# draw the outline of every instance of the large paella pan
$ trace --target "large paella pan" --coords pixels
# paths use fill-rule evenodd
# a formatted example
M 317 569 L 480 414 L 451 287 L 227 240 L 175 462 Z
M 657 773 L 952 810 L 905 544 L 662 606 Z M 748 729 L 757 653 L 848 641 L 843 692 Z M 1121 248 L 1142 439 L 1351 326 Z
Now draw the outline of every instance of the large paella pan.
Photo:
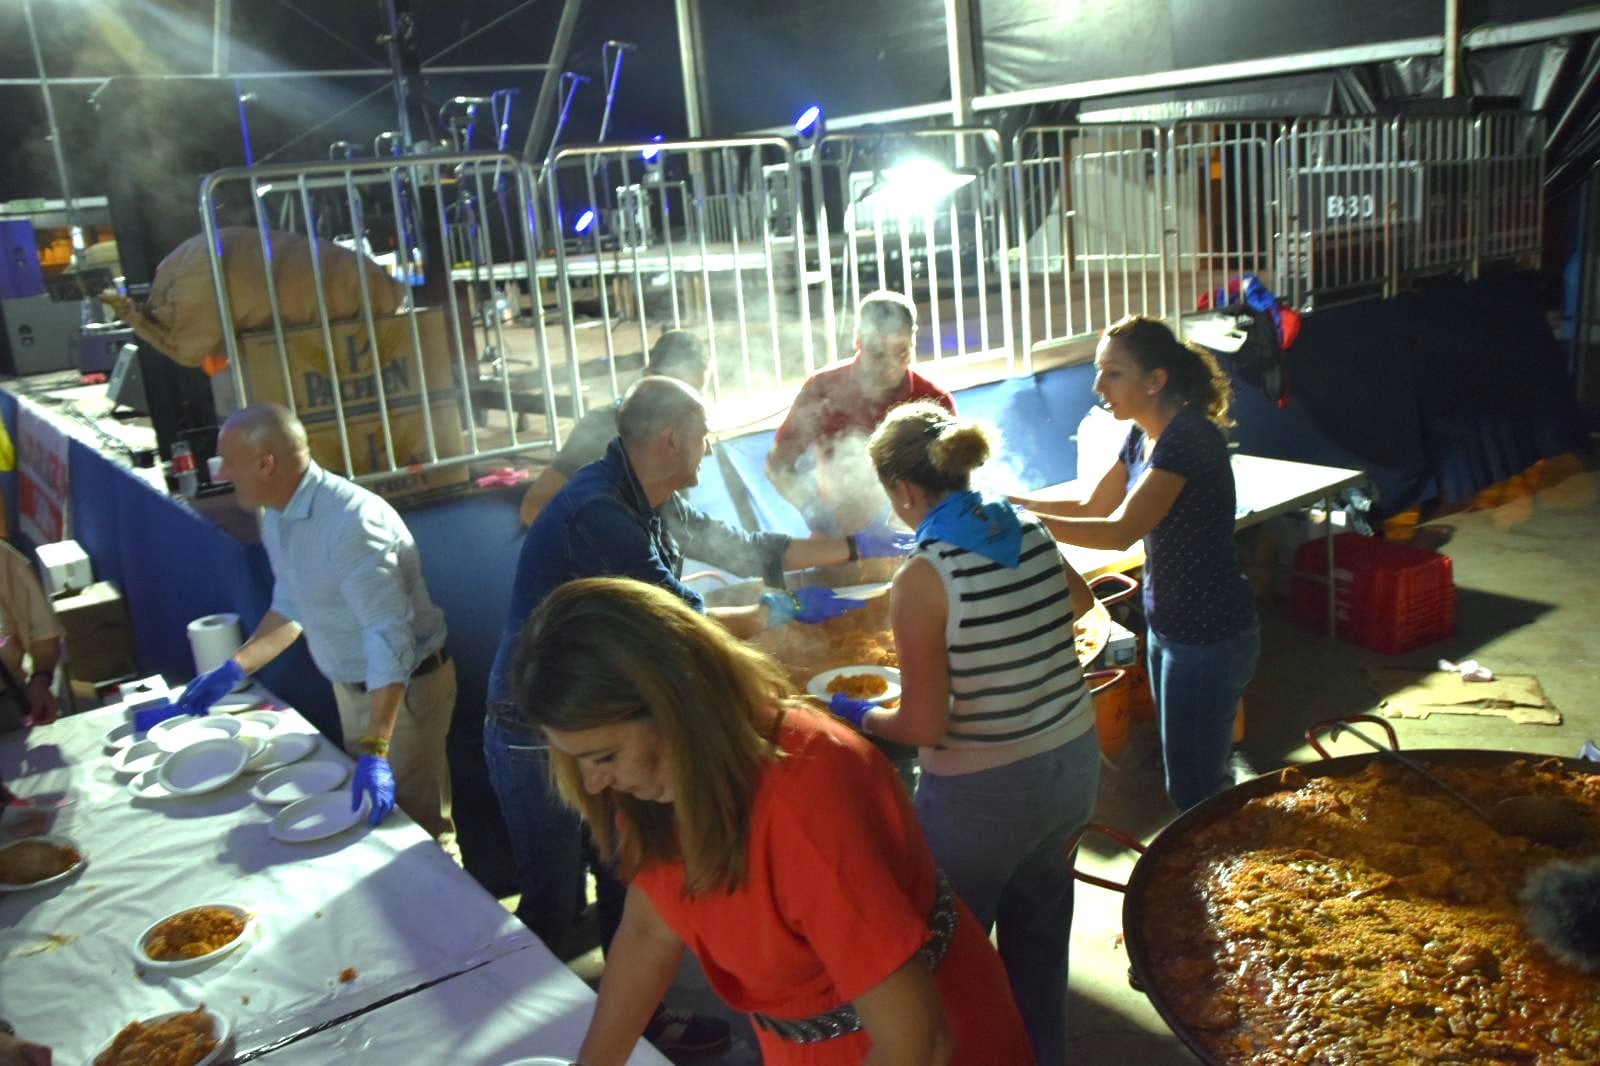
M 1576 1063 L 1600 1061 L 1600 973 L 1585 972 L 1549 953 L 1527 933 L 1518 896 L 1530 872 L 1549 862 L 1600 852 L 1600 774 L 1593 763 L 1513 752 L 1448 749 L 1410 752 L 1450 784 L 1486 806 L 1505 795 L 1555 795 L 1572 803 L 1588 826 L 1587 842 L 1565 852 L 1496 833 L 1421 779 L 1373 752 L 1340 757 L 1248 781 L 1195 807 L 1167 826 L 1143 852 L 1126 887 L 1123 921 L 1132 970 L 1166 1023 L 1203 1062 L 1221 1064 L 1472 1062 Z

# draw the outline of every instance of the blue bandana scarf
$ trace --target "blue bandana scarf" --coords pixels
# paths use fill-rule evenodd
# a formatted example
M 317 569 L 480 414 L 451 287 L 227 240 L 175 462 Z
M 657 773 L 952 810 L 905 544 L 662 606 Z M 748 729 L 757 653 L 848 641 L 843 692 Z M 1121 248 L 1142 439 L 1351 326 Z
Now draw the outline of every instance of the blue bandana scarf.
M 953 494 L 934 507 L 916 529 L 917 540 L 938 539 L 983 556 L 1007 568 L 1015 568 L 1020 560 L 1021 528 L 1014 506 L 1005 499 L 984 497 L 974 490 Z

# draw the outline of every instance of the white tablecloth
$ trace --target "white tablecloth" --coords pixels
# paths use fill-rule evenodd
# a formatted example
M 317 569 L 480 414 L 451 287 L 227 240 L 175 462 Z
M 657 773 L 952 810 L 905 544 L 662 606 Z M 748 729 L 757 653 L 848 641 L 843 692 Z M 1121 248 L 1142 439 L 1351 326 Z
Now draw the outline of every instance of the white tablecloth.
M 587 987 L 540 946 L 518 951 L 256 1059 L 263 1066 L 342 1066 L 349 1063 L 448 1063 L 463 1066 L 493 1066 L 532 1056 L 567 1058 L 576 1055 L 592 1011 L 594 997 Z M 668 1066 L 668 1060 L 642 1040 L 628 1061 L 633 1066 Z
M 72 836 L 90 857 L 87 867 L 58 885 L 0 896 L 0 1010 L 26 1036 L 52 1044 L 59 1062 L 78 1063 L 130 1020 L 202 1002 L 233 1020 L 236 1052 L 244 1053 L 480 962 L 515 954 L 519 968 L 493 972 L 505 1001 L 484 1000 L 475 1009 L 504 1019 L 505 1047 L 517 1032 L 534 1041 L 546 1019 L 565 1047 L 592 1005 L 592 993 L 399 810 L 375 830 L 360 825 L 321 843 L 285 844 L 268 835 L 272 809 L 250 799 L 251 774 L 205 796 L 136 802 L 113 770 L 100 738 L 126 716 L 119 706 L 67 718 L 49 726 L 0 738 L 0 771 L 13 792 L 24 797 L 64 793 L 74 801 L 58 812 L 52 831 Z M 236 902 L 256 914 L 257 924 L 244 947 L 202 969 L 139 973 L 131 950 L 146 925 L 181 908 L 207 902 Z M 453 1048 L 465 1030 L 438 1013 L 431 1037 Z M 286 711 L 284 728 L 315 733 L 301 715 Z M 347 759 L 320 736 L 315 758 Z M 421 995 L 466 1001 L 474 994 L 435 990 Z M 293 1044 L 274 1057 L 300 1062 Z M 408 999 L 384 1012 L 403 1017 Z M 356 971 L 353 981 L 338 980 L 347 967 Z

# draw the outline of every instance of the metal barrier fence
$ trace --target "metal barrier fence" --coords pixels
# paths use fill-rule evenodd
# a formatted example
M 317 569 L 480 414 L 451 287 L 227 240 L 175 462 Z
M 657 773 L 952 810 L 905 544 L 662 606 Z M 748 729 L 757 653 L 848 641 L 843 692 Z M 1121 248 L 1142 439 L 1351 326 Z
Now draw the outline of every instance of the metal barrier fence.
M 1009 371 L 1015 356 L 1008 207 L 1003 142 L 996 131 L 983 126 L 886 132 L 823 134 L 809 150 L 808 184 L 803 192 L 814 220 L 815 242 L 807 258 L 808 277 L 818 282 L 824 362 L 848 356 L 853 344 L 855 308 L 863 296 L 876 289 L 900 290 L 917 301 L 925 328 L 920 331 L 917 360 L 1006 358 Z
M 635 357 L 642 361 L 662 329 L 687 327 L 703 337 L 712 358 L 711 396 L 715 401 L 772 394 L 803 375 L 813 364 L 808 295 L 803 284 L 803 222 L 792 192 L 799 180 L 791 144 L 770 137 L 635 144 L 571 146 L 557 152 L 543 182 L 550 217 L 562 221 L 553 264 L 574 395 L 581 394 L 580 366 L 602 366 L 611 398 L 622 394 L 618 371 Z
M 1177 322 L 1238 275 L 1254 273 L 1284 300 L 1306 310 L 1334 301 L 1393 294 L 1424 275 L 1451 272 L 1475 278 L 1485 262 L 1538 258 L 1542 226 L 1542 118 L 1532 114 L 1504 112 L 1478 116 L 1300 119 L 1288 125 L 1272 121 L 1032 126 L 1015 134 L 1010 168 L 1019 246 L 1019 289 L 1024 349 L 1088 336 L 1127 312 L 1147 314 Z
M 262 400 L 283 403 L 306 423 L 313 459 L 360 482 L 391 481 L 399 474 L 416 480 L 418 489 L 465 478 L 467 462 L 560 441 L 554 405 L 541 402 L 549 430 L 542 438 L 523 435 L 513 394 L 535 384 L 544 399 L 555 395 L 544 328 L 532 170 L 509 155 L 474 153 L 223 169 L 206 177 L 200 186 L 200 208 L 221 322 L 235 322 L 233 300 L 266 299 L 266 323 L 255 333 L 222 329 L 229 367 L 218 379 L 219 413 Z M 229 285 L 229 272 L 252 273 L 259 266 L 264 293 Z M 512 353 L 527 361 L 532 380 L 513 381 Z M 489 259 L 495 233 L 500 234 L 500 264 Z M 504 426 L 490 427 L 494 408 L 506 413 Z M 310 239 L 301 244 L 283 230 L 291 226 Z M 224 219 L 249 226 L 223 234 Z M 242 243 L 238 236 L 253 227 L 257 240 Z M 332 244 L 357 253 L 341 257 Z M 298 250 L 302 263 L 283 258 Z
M 870 289 L 910 293 L 922 309 L 919 360 L 1004 359 L 1006 372 L 1030 372 L 1040 346 L 1089 337 L 1128 312 L 1179 322 L 1235 277 L 1251 272 L 1300 309 L 1399 291 L 1429 273 L 1476 275 L 1488 264 L 1538 257 L 1542 230 L 1543 120 L 1535 114 L 1461 116 L 1025 127 L 1014 136 L 1008 159 L 998 132 L 984 127 L 824 135 L 801 150 L 776 137 L 563 147 L 543 171 L 504 153 L 468 153 L 227 169 L 203 180 L 200 201 L 222 321 L 231 321 L 227 254 L 217 239 L 225 217 L 255 229 L 269 313 L 255 334 L 224 331 L 230 366 L 222 408 L 268 399 L 286 403 L 306 420 L 318 462 L 364 482 L 447 469 L 463 479 L 467 461 L 560 444 L 560 416 L 580 416 L 589 393 L 617 398 L 663 329 L 687 328 L 702 336 L 713 359 L 710 392 L 725 430 L 782 412 L 806 373 L 850 353 L 856 302 Z M 330 242 L 382 262 L 388 277 L 357 269 L 326 278 Z M 272 230 L 306 234 L 302 265 L 273 261 Z M 526 433 L 526 416 L 544 415 L 545 432 Z

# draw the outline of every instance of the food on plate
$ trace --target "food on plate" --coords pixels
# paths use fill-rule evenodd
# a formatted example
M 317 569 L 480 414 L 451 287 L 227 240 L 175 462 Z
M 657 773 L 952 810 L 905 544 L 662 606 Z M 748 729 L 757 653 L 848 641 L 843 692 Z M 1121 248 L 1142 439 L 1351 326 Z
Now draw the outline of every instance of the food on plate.
M 340 983 L 348 983 L 356 979 L 358 975 L 355 967 L 347 967 L 338 974 L 338 979 Z
M 841 694 L 857 699 L 870 699 L 882 695 L 888 691 L 888 682 L 881 676 L 874 674 L 844 674 L 831 679 L 826 686 L 826 690 L 830 695 Z
M 1094 651 L 1094 633 L 1085 620 L 1079 619 L 1074 622 L 1075 651 L 1081 663 L 1086 656 Z
M 1414 1061 L 1575 1063 L 1600 1061 L 1600 974 L 1584 972 L 1543 950 L 1527 932 L 1519 897 L 1529 874 L 1554 858 L 1575 855 L 1496 833 L 1411 772 L 1379 762 L 1344 778 L 1287 771 L 1278 778 L 1282 790 L 1259 796 L 1191 832 L 1156 862 L 1142 925 L 1158 993 L 1179 1020 L 1220 1061 L 1251 1064 Z M 1582 809 L 1594 840 L 1600 827 L 1600 774 L 1570 773 L 1554 759 L 1513 761 L 1501 767 L 1429 767 L 1446 782 L 1486 806 L 1507 795 L 1562 796 Z
M 94 1059 L 94 1066 L 195 1066 L 216 1048 L 218 1041 L 213 1035 L 214 1025 L 211 1017 L 203 1006 L 155 1023 L 133 1021 L 120 1031 L 109 1046 Z
M 229 909 L 213 906 L 202 906 L 183 911 L 159 923 L 145 939 L 144 949 L 149 958 L 158 961 L 176 961 L 203 957 L 219 950 L 239 937 L 244 931 L 245 919 Z
M 22 840 L 0 852 L 0 883 L 12 885 L 29 885 L 60 874 L 70 869 L 80 861 L 81 855 L 72 847 L 41 840 Z

